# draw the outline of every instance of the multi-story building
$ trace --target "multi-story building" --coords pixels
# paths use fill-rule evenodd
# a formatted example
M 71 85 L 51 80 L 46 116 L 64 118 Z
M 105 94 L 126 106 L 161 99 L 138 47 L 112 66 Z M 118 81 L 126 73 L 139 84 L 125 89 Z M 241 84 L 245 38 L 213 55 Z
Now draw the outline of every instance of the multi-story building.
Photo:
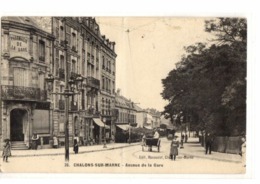
M 128 126 L 136 126 L 136 110 L 133 102 L 130 100 L 121 95 L 119 89 L 116 94 L 115 104 L 115 108 L 117 111 L 118 116 L 117 117 L 115 124 L 115 125 L 121 129 L 126 130 L 130 127 Z
M 1 24 L 1 59 L 0 82 L 1 86 L 0 113 L 0 145 L 6 139 L 12 139 L 12 147 L 17 145 L 28 148 L 33 133 L 37 133 L 43 137 L 43 144 L 49 144 L 49 137 L 51 136 L 53 127 L 51 123 L 52 120 L 50 108 L 50 103 L 47 97 L 47 92 L 45 82 L 46 75 L 52 70 L 53 42 L 54 38 L 53 35 L 42 30 L 32 18 L 26 17 L 2 17 Z
M 160 127 L 160 121 L 161 113 L 155 109 L 151 108 L 150 108 L 146 109 L 146 110 L 148 114 L 147 123 L 148 123 L 151 124 L 152 128 L 156 128 Z M 150 119 L 150 123 L 149 122 Z
M 101 105 L 100 111 L 103 122 L 108 126 L 109 126 L 110 131 L 107 131 L 106 136 L 107 137 L 111 137 L 111 136 L 115 131 L 116 130 L 115 125 L 116 116 L 115 105 L 115 91 L 116 69 L 116 56 L 117 56 L 115 52 L 115 42 L 111 42 L 104 36 L 102 36 L 102 40 L 103 44 L 101 46 L 100 54 L 101 58 L 100 63 L 100 69 L 101 90 L 99 98 L 99 101 Z
M 0 138 L 1 144 L 6 138 L 11 139 L 13 146 L 17 140 L 17 144 L 29 147 L 33 132 L 43 137 L 44 144 L 49 145 L 51 136 L 57 136 L 62 146 L 65 140 L 65 99 L 64 90 L 66 86 L 65 81 L 65 75 L 69 79 L 76 79 L 80 77 L 84 79 L 82 85 L 78 87 L 75 94 L 69 97 L 69 139 L 72 144 L 73 137 L 77 134 L 80 138 L 82 143 L 100 143 L 104 141 L 104 137 L 110 138 L 112 132 L 114 128 L 115 115 L 114 111 L 115 105 L 115 76 L 116 72 L 115 61 L 116 57 L 115 50 L 115 43 L 110 41 L 103 35 L 101 35 L 99 27 L 94 18 L 88 17 L 46 17 L 45 26 L 49 27 L 50 32 L 43 31 L 41 25 L 37 25 L 35 18 L 21 17 L 3 17 L 1 24 L 1 65 L 0 82 L 1 86 L 0 115 L 1 122 L 0 127 Z M 53 85 L 48 85 L 46 81 L 50 74 L 54 77 Z
M 147 120 L 147 112 L 145 110 L 134 104 L 134 105 L 136 112 L 136 119 L 137 127 L 143 128 Z
M 69 135 L 71 135 L 70 141 L 75 134 L 79 135 L 82 142 L 88 143 L 90 142 L 101 143 L 105 135 L 110 138 L 112 127 L 113 127 L 112 110 L 114 108 L 115 98 L 114 92 L 115 82 L 115 60 L 116 56 L 115 51 L 115 43 L 111 42 L 102 35 L 101 35 L 99 27 L 94 18 L 88 17 L 52 17 L 52 31 L 56 39 L 54 43 L 54 63 L 52 72 L 55 76 L 54 87 L 54 92 L 61 93 L 64 91 L 64 79 L 67 72 L 70 78 L 76 78 L 80 75 L 84 79 L 82 87 L 78 92 L 79 93 L 70 98 L 69 121 Z M 64 136 L 64 96 L 60 95 L 54 95 L 53 99 L 54 103 L 53 116 L 54 134 L 58 136 L 61 140 Z M 105 134 L 105 126 L 107 130 Z M 66 66 L 68 67 L 66 72 Z

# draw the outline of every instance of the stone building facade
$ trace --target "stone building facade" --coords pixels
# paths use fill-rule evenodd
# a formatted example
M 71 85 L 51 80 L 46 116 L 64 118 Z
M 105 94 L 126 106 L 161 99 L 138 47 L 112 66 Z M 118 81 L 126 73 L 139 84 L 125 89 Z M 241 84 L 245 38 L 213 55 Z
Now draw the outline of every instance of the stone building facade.
M 83 78 L 82 86 L 76 90 L 75 94 L 69 98 L 69 139 L 71 144 L 75 135 L 79 135 L 81 144 L 99 144 L 103 142 L 105 137 L 109 140 L 115 128 L 115 90 L 116 63 L 115 42 L 112 42 L 100 33 L 99 26 L 93 17 L 49 17 L 49 21 L 45 26 L 49 27 L 51 31 L 49 33 L 40 28 L 32 17 L 3 17 L 1 21 L 1 64 L 0 83 L 1 87 L 0 116 L 1 120 L 0 129 L 0 142 L 2 143 L 7 138 L 25 148 L 29 148 L 31 139 L 33 133 L 36 133 L 45 139 L 43 143 L 50 146 L 50 141 L 53 136 L 57 136 L 61 145 L 65 142 L 65 97 L 63 94 L 65 87 L 65 74 L 70 79 L 74 79 L 80 76 Z M 51 74 L 54 78 L 52 86 L 47 86 L 46 79 Z
M 115 124 L 117 127 L 122 129 L 125 130 L 130 126 L 136 127 L 137 124 L 136 119 L 136 114 L 137 112 L 133 102 L 130 100 L 121 95 L 119 91 L 117 91 L 116 96 L 115 109 L 116 107 L 117 113 L 117 118 Z
M 51 134 L 52 126 L 51 122 L 52 120 L 50 108 L 50 102 L 47 97 L 47 92 L 45 82 L 45 78 L 51 70 L 53 50 L 52 52 L 54 38 L 52 34 L 46 32 L 40 29 L 32 18 L 26 17 L 2 17 L 1 22 L 1 64 L 0 83 L 1 87 L 0 114 L 1 119 L 0 128 L 0 141 L 2 144 L 5 139 L 12 139 L 12 146 L 16 146 L 17 143 L 22 147 L 28 148 L 33 133 L 39 133 L 43 138 L 44 144 L 48 144 L 48 140 Z
M 115 97 L 113 91 L 115 84 L 115 61 L 116 57 L 115 50 L 115 43 L 110 41 L 103 35 L 101 35 L 99 27 L 94 18 L 88 17 L 52 17 L 52 31 L 56 39 L 54 43 L 54 64 L 52 73 L 55 75 L 54 92 L 61 93 L 64 91 L 64 75 L 68 74 L 70 78 L 75 78 L 78 76 L 83 76 L 83 85 L 78 94 L 74 95 L 70 100 L 69 123 L 69 129 L 70 141 L 76 133 L 80 138 L 82 144 L 90 144 L 94 143 L 98 144 L 102 142 L 105 136 L 108 140 L 111 136 L 111 132 L 113 127 L 112 109 L 114 108 L 114 101 Z M 54 134 L 58 136 L 60 140 L 64 139 L 64 97 L 61 95 L 55 95 L 53 100 L 54 104 L 53 115 Z M 68 67 L 68 71 L 66 71 L 66 63 Z M 67 46 L 65 50 L 65 43 L 67 43 Z

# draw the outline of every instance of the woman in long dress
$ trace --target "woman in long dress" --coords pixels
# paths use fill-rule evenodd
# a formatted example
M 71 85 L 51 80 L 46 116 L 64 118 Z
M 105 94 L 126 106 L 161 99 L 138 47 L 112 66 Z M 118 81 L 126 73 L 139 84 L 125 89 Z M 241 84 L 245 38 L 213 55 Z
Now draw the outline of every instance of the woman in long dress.
M 11 145 L 9 139 L 6 139 L 5 141 L 5 145 L 4 146 L 2 155 L 3 157 L 3 161 L 8 162 L 8 157 L 12 156 L 11 155 Z
M 73 150 L 75 153 L 76 154 L 77 154 L 79 149 L 79 144 L 78 146 L 79 142 L 79 138 L 76 134 L 74 138 Z
M 177 155 L 178 155 L 179 140 L 178 142 L 177 137 L 178 136 L 174 136 L 174 138 L 171 143 L 170 154 L 170 158 L 171 160 L 175 160 Z

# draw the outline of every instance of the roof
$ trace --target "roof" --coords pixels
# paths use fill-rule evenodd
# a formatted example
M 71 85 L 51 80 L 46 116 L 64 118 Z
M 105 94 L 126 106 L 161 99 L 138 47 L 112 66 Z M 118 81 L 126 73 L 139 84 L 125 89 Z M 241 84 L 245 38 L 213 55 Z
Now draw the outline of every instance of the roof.
M 2 23 L 7 23 L 5 22 L 12 24 L 19 23 L 16 25 L 20 24 L 20 26 L 23 25 L 27 26 L 31 28 L 33 28 L 44 33 L 47 33 L 51 35 L 52 30 L 51 25 L 51 17 L 25 17 L 13 16 L 9 16 L 7 17 L 2 17 L 1 19 Z
M 25 24 L 31 26 L 33 26 L 39 29 L 41 29 L 41 26 L 35 22 L 37 21 L 32 17 L 21 17 L 13 16 L 9 16 L 7 17 L 3 17 L 2 16 L 1 21 L 9 21 Z
M 135 104 L 134 103 L 134 107 L 136 111 L 141 112 L 145 112 L 145 110 L 141 108 Z

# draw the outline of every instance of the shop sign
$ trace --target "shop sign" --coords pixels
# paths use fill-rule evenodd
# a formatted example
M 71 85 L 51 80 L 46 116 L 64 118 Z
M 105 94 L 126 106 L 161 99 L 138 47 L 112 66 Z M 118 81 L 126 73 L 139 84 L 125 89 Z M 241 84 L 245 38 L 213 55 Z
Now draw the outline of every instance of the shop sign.
M 26 36 L 21 34 L 15 33 L 11 33 L 10 36 L 10 50 L 11 52 L 24 53 L 28 53 L 29 43 L 29 36 Z

